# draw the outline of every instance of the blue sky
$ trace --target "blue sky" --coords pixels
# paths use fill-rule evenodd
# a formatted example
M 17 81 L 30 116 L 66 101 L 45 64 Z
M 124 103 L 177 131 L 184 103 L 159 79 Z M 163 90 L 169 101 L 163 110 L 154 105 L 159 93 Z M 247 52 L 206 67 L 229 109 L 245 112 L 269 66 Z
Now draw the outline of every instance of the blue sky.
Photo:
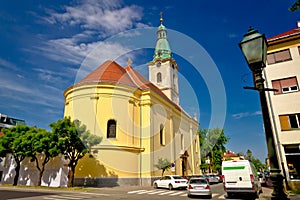
M 151 61 L 154 49 L 143 48 L 131 50 L 130 45 L 131 37 L 146 29 L 148 33 L 154 33 L 147 36 L 148 44 L 154 48 L 156 35 L 154 31 L 159 24 L 159 12 L 163 12 L 164 24 L 167 28 L 170 45 L 179 66 L 181 105 L 190 114 L 197 113 L 202 128 L 224 127 L 226 135 L 231 138 L 226 147 L 235 152 L 245 152 L 250 149 L 255 157 L 263 159 L 267 156 L 266 145 L 258 95 L 255 91 L 244 90 L 243 86 L 252 84 L 250 72 L 238 46 L 243 36 L 251 26 L 270 37 L 295 28 L 299 17 L 299 11 L 293 12 L 287 11 L 295 0 L 277 1 L 262 1 L 255 0 L 247 2 L 243 1 L 201 1 L 197 0 L 183 1 L 160 0 L 144 1 L 139 0 L 121 1 L 117 0 L 69 1 L 56 0 L 46 1 L 20 1 L 13 0 L 1 2 L 0 11 L 1 40 L 0 59 L 0 112 L 16 118 L 24 119 L 27 124 L 49 129 L 49 124 L 63 117 L 64 102 L 63 91 L 91 70 L 99 65 L 107 59 L 115 59 L 124 67 L 128 58 L 133 60 L 132 66 L 146 76 L 148 71 L 145 63 Z M 192 65 L 194 57 L 198 57 L 202 60 L 199 65 Z M 187 41 L 191 41 L 198 48 L 189 48 Z M 141 45 L 135 36 L 135 45 Z

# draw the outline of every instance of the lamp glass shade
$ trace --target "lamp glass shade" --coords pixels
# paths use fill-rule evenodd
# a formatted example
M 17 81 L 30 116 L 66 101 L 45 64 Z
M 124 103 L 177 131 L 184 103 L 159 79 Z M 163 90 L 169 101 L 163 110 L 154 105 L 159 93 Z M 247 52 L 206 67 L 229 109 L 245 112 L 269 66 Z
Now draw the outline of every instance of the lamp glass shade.
M 261 68 L 265 67 L 267 50 L 267 42 L 264 34 L 262 34 L 258 33 L 258 31 L 251 29 L 249 29 L 248 33 L 245 34 L 243 39 L 239 44 L 240 47 L 248 64 L 251 69 L 251 70 L 255 70 L 257 68 Z

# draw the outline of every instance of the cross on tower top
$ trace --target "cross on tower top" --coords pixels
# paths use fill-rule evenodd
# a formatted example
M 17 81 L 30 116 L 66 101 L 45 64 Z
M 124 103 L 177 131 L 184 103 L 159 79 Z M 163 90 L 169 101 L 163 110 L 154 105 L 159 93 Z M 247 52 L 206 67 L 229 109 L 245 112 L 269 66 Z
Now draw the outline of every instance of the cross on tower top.
M 128 57 L 127 64 L 129 66 L 132 64 L 132 60 L 129 58 Z
M 163 12 L 160 12 L 160 23 L 164 22 L 163 21 L 163 16 L 162 18 Z

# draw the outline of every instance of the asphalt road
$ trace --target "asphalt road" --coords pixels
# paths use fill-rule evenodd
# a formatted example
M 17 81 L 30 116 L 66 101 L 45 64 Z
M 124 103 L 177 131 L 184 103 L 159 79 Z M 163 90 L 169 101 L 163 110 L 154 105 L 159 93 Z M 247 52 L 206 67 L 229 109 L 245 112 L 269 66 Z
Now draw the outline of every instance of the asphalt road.
M 141 199 L 146 200 L 162 200 L 160 199 L 181 200 L 188 199 L 186 190 L 174 190 L 170 191 L 166 189 L 156 189 L 149 187 L 130 186 L 128 187 L 100 188 L 90 188 L 85 192 L 73 190 L 74 191 L 59 190 L 51 189 L 53 190 L 43 189 L 22 188 L 14 187 L 0 187 L 0 200 L 74 200 L 78 199 L 97 200 L 99 199 L 104 200 L 108 199 L 111 200 L 124 200 L 122 199 L 139 200 Z M 213 199 L 219 199 L 220 195 L 224 200 L 224 193 L 222 184 L 217 184 L 211 186 L 213 194 Z
M 201 197 L 189 198 L 187 196 L 187 190 L 174 190 L 170 191 L 167 189 L 155 189 L 151 187 L 128 186 L 128 187 L 101 188 L 89 188 L 85 191 L 75 190 L 49 189 L 33 189 L 29 187 L 20 188 L 16 187 L 6 187 L 0 186 L 0 200 L 78 200 L 84 199 L 89 200 L 130 200 L 176 200 L 201 199 Z M 222 199 L 226 199 L 226 195 L 223 189 L 223 183 L 215 184 L 210 186 L 213 194 L 213 200 Z M 235 199 L 244 199 L 239 197 L 238 197 Z

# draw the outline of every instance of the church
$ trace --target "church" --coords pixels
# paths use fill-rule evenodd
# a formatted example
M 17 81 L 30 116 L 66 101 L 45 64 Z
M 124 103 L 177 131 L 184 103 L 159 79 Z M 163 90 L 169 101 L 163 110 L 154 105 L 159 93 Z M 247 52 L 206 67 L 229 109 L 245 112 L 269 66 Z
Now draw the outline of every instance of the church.
M 171 164 L 171 168 L 164 174 L 183 175 L 201 174 L 199 166 L 201 164 L 199 139 L 198 132 L 199 124 L 196 119 L 188 115 L 180 105 L 178 74 L 179 67 L 173 57 L 167 37 L 167 30 L 161 17 L 157 33 L 157 39 L 153 59 L 147 63 L 149 71 L 149 80 L 143 76 L 132 67 L 130 62 L 124 67 L 111 60 L 106 61 L 84 78 L 68 88 L 64 91 L 65 105 L 64 115 L 81 121 L 91 133 L 102 137 L 102 142 L 98 145 L 93 147 L 92 152 L 93 157 L 87 156 L 80 160 L 75 170 L 75 185 L 88 186 L 139 185 L 151 185 L 154 180 L 162 175 L 162 171 L 157 166 L 159 159 L 167 159 Z

